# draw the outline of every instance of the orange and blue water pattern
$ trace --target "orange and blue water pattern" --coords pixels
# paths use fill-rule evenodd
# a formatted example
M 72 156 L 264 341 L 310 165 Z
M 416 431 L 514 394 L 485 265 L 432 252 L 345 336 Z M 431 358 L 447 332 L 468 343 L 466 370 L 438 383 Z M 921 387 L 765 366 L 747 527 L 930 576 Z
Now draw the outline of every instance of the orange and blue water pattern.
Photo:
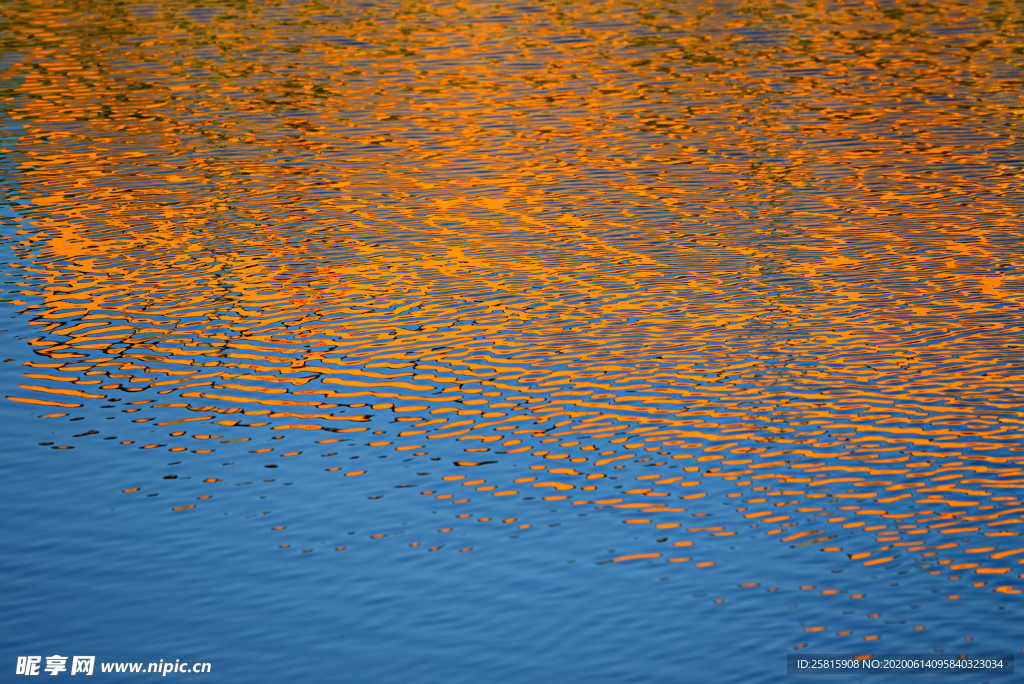
M 493 544 L 530 529 L 534 501 L 637 527 L 634 545 L 608 553 L 597 539 L 591 560 L 689 564 L 716 570 L 716 538 L 774 537 L 798 554 L 816 549 L 849 564 L 889 565 L 957 579 L 956 590 L 1020 594 L 1023 584 L 1024 366 L 1022 179 L 1024 16 L 1016 2 L 650 1 L 263 2 L 235 1 L 129 3 L 15 0 L 0 8 L 8 37 L 4 68 L 10 217 L 2 235 L 16 256 L 9 296 L 35 329 L 25 348 L 5 351 L 23 365 L 21 381 L 4 392 L 22 416 L 81 426 L 76 438 L 48 446 L 97 453 L 119 449 L 170 466 L 161 478 L 124 481 L 124 497 L 159 496 L 169 511 L 213 512 L 232 484 L 271 487 L 292 476 L 331 480 L 339 506 L 357 481 L 416 495 L 426 521 L 406 521 L 399 541 L 413 553 L 461 549 L 459 528 L 490 524 Z M 281 499 L 266 523 L 284 550 L 326 552 L 392 540 L 393 532 L 309 542 Z M 111 437 L 109 414 L 130 431 Z

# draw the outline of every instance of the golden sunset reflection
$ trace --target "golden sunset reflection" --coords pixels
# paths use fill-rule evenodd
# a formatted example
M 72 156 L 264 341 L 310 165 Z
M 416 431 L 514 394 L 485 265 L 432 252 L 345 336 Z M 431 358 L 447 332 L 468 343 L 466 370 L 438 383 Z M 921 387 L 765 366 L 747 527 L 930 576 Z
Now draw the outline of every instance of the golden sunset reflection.
M 163 1 L 150 4 L 16 0 L 0 9 L 13 43 L 9 117 L 17 135 L 2 151 L 18 169 L 12 202 L 24 220 L 3 235 L 18 256 L 16 303 L 34 326 L 20 384 L 6 398 L 58 423 L 85 416 L 75 448 L 113 433 L 96 416 L 104 404 L 135 432 L 102 444 L 163 462 L 173 457 L 210 467 L 186 489 L 166 479 L 124 483 L 124 497 L 155 493 L 172 511 L 214 511 L 233 477 L 214 456 L 287 469 L 294 459 L 317 460 L 317 477 L 334 479 L 339 503 L 356 479 L 397 487 L 380 468 L 396 458 L 431 464 L 430 477 L 414 485 L 424 511 L 446 507 L 442 528 L 428 520 L 401 539 L 413 554 L 442 548 L 425 531 L 453 537 L 444 550 L 465 550 L 459 527 L 489 524 L 493 546 L 532 526 L 528 497 L 638 528 L 635 547 L 608 554 L 598 539 L 590 562 L 655 562 L 717 569 L 716 537 L 772 536 L 798 556 L 814 549 L 866 567 L 896 562 L 982 590 L 1018 595 L 1022 588 L 1024 271 L 1021 248 L 1022 20 L 1016 2 L 578 2 L 507 3 Z M 301 524 L 269 517 L 282 547 L 300 551 Z M 377 541 L 340 539 L 309 549 L 328 552 Z

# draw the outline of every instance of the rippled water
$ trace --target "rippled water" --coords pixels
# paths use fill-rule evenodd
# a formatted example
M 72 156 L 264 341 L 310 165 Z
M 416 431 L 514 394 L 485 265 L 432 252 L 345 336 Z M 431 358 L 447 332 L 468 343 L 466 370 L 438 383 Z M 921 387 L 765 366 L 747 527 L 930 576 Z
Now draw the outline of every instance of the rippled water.
M 1024 17 L 1016 2 L 577 2 L 208 0 L 138 4 L 89 0 L 14 0 L 2 6 L 3 58 L 4 430 L 4 669 L 20 654 L 93 653 L 104 659 L 212 660 L 215 681 L 609 681 L 779 681 L 791 653 L 1008 653 L 1021 649 L 1024 303 L 1022 200 Z

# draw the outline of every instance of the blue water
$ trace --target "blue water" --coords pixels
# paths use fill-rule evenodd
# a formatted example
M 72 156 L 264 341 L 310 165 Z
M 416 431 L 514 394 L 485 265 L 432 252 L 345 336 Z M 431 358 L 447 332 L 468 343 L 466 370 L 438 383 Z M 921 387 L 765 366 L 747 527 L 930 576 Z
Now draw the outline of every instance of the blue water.
M 0 238 L 0 513 L 3 525 L 0 681 L 19 681 L 18 658 L 88 655 L 100 662 L 210 662 L 210 673 L 74 675 L 86 681 L 489 683 L 1021 681 L 1020 673 L 787 675 L 787 658 L 806 655 L 1019 656 L 1022 590 L 1022 276 L 1019 18 L 1011 5 L 715 2 L 464 4 L 266 2 L 46 3 L 12 0 L 3 16 Z
M 459 551 L 451 544 L 432 554 L 409 549 L 410 531 L 453 524 L 452 511 L 425 503 L 414 489 L 395 489 L 353 478 L 343 483 L 313 476 L 312 467 L 295 469 L 295 482 L 251 483 L 262 491 L 255 502 L 244 486 L 227 492 L 215 511 L 171 513 L 160 497 L 130 500 L 119 492 L 125 481 L 155 481 L 170 468 L 157 460 L 98 444 L 87 450 L 52 450 L 39 441 L 70 442 L 76 425 L 40 424 L 25 410 L 20 420 L 7 423 L 0 476 L 6 549 L 0 569 L 5 580 L 3 658 L 12 670 L 15 655 L 85 654 L 108 660 L 212 662 L 212 674 L 167 676 L 226 682 L 278 682 L 289 678 L 346 682 L 740 682 L 785 680 L 786 658 L 811 624 L 886 635 L 885 652 L 1012 653 L 1019 649 L 1015 606 L 996 593 L 970 591 L 942 576 L 924 575 L 910 562 L 869 569 L 808 547 L 796 549 L 759 534 L 726 539 L 712 548 L 719 567 L 595 562 L 595 550 L 609 557 L 639 537 L 610 510 L 573 514 L 541 501 L 495 508 L 491 501 L 481 514 L 530 517 L 532 529 L 502 534 L 481 525 L 458 530 Z M 318 550 L 306 554 L 278 548 L 268 521 L 305 524 L 302 540 Z M 16 348 L 31 332 L 20 315 L 5 306 L 4 349 Z M 849 653 L 848 641 L 835 637 L 817 641 L 815 652 Z M 742 523 L 728 506 L 707 509 L 714 522 Z M 19 366 L 10 361 L 0 367 L 7 387 L 19 383 Z M 100 425 L 107 416 L 98 409 L 78 424 Z M 952 591 L 966 591 L 952 611 L 944 597 Z M 366 545 L 370 533 L 387 532 L 385 540 Z M 832 675 L 827 681 L 861 681 L 854 676 Z M 128 675 L 96 675 L 98 681 L 125 679 Z M 341 552 L 322 549 L 335 543 L 352 546 Z M 976 676 L 943 675 L 959 681 L 980 681 Z M 924 682 L 937 675 L 899 675 Z M 832 587 L 844 592 L 837 597 L 819 594 Z M 872 675 L 862 681 L 888 681 L 887 675 Z M 277 505 L 287 505 L 287 516 L 276 516 Z

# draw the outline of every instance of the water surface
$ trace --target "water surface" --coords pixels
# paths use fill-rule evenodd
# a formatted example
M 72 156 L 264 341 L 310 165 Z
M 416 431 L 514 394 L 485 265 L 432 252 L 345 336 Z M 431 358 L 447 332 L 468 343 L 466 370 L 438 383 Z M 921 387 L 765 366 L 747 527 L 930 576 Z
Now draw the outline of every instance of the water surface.
M 3 460 L 5 669 L 18 655 L 93 654 L 108 660 L 211 660 L 213 681 L 575 682 L 781 681 L 791 653 L 1018 653 L 1021 649 L 1024 267 L 1021 219 L 1023 18 L 1016 2 L 522 2 L 383 2 L 14 0 L 4 5 L 3 110 Z

